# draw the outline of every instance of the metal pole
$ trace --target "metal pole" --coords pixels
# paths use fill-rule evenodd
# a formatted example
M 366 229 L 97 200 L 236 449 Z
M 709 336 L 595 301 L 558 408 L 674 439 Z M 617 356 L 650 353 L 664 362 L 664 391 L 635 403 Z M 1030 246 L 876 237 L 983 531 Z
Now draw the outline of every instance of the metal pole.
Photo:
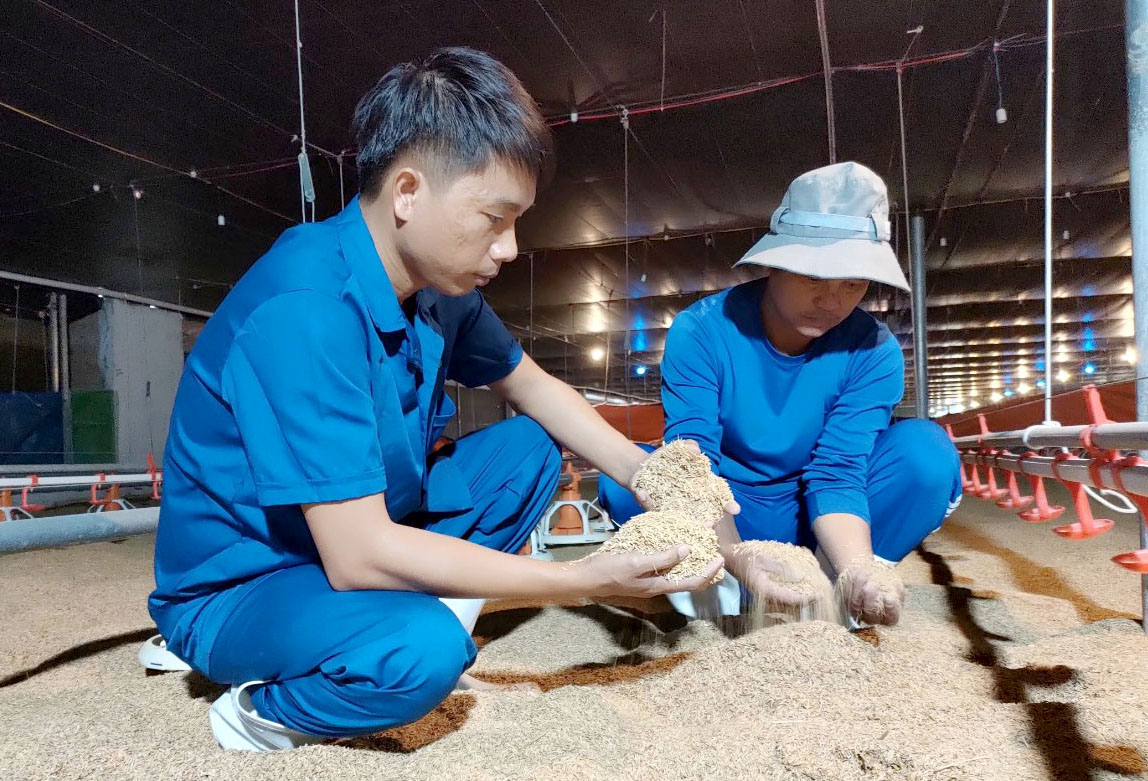
M 64 459 L 66 463 L 70 463 L 72 459 L 72 442 L 71 429 L 72 425 L 70 379 L 70 343 L 69 324 L 67 312 L 67 294 L 59 294 L 57 298 L 58 308 L 58 326 L 60 337 L 60 391 L 62 395 L 63 427 L 63 439 Z
M 59 290 L 84 293 L 146 305 L 161 309 L 210 318 L 212 312 L 179 305 L 164 301 L 107 289 L 102 287 L 75 284 L 53 279 L 0 270 L 0 278 L 17 282 L 23 282 Z
M 14 553 L 44 548 L 121 539 L 131 536 L 155 532 L 158 524 L 159 507 L 150 507 L 138 509 L 69 515 L 25 520 L 13 520 L 0 524 L 0 554 Z
M 296 51 L 299 101 L 301 150 L 299 159 L 301 168 L 301 186 L 300 191 L 303 223 L 307 221 L 307 182 L 309 178 L 309 171 L 303 170 L 310 167 L 306 157 L 307 143 L 305 116 L 305 107 L 303 89 L 301 29 L 299 11 L 299 1 L 295 0 L 294 5 L 294 15 L 296 39 Z M 312 222 L 315 217 L 312 213 Z
M 827 121 L 827 132 L 829 152 L 829 164 L 836 164 L 835 108 L 834 104 L 832 78 L 833 73 L 830 58 L 827 28 L 827 18 L 825 6 L 825 0 L 815 0 L 816 11 L 823 64 Z
M 914 368 L 915 400 L 918 418 L 928 418 L 928 394 L 926 300 L 924 245 L 925 237 L 925 221 L 923 215 L 917 214 L 911 218 L 912 246 L 912 306 L 911 311 L 914 346 L 913 356 Z
M 49 295 L 48 312 L 48 346 L 50 362 L 50 388 L 53 392 L 60 393 L 60 341 L 57 296 L 56 292 Z
M 912 245 L 909 218 L 910 200 L 907 171 L 907 153 L 906 132 L 904 114 L 903 91 L 903 65 L 899 62 L 897 68 L 898 106 L 900 137 L 903 200 L 902 207 L 904 216 L 906 251 L 907 255 Z M 913 284 L 912 265 L 910 260 L 910 275 L 909 280 L 911 288 Z
M 1148 0 L 1126 0 L 1126 37 L 1128 97 L 1129 102 L 1130 214 L 1132 245 L 1134 328 L 1136 350 L 1136 412 L 1138 421 L 1148 421 L 1148 212 L 1148 103 L 1148 33 Z M 1148 575 L 1143 575 L 1142 582 L 1143 627 L 1148 633 Z M 1140 529 L 1141 546 L 1148 549 L 1148 530 L 1142 517 Z
M 1053 218 L 1052 208 L 1053 128 L 1055 22 L 1055 0 L 1047 0 L 1046 41 L 1046 96 L 1045 119 L 1045 157 L 1044 230 L 1045 342 L 1044 347 L 1045 375 L 1044 402 L 1044 422 L 1052 422 L 1053 355 L 1052 350 L 1052 240 Z

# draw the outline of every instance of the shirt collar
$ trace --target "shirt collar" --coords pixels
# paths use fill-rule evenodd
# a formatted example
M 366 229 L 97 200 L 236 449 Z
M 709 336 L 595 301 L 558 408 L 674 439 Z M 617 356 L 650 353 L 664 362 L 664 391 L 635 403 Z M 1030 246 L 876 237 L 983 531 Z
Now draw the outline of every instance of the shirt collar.
M 383 332 L 398 332 L 406 330 L 407 322 L 393 288 L 363 217 L 359 199 L 357 194 L 335 218 L 343 253 L 366 301 L 368 312 L 377 329 Z

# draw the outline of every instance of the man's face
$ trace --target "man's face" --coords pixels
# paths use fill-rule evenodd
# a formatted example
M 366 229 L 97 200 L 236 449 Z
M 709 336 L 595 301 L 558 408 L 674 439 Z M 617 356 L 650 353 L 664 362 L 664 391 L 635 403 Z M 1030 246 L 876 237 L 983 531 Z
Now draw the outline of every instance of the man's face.
M 400 222 L 399 249 L 412 272 L 425 284 L 446 295 L 459 296 L 485 285 L 498 274 L 501 265 L 517 258 L 516 221 L 534 203 L 536 182 L 531 175 L 496 161 L 480 171 L 461 175 L 449 181 L 434 182 L 421 172 L 406 178 L 400 171 L 394 190 L 396 220 Z
M 867 293 L 869 282 L 857 279 L 819 279 L 800 275 L 779 269 L 771 269 L 765 291 L 767 316 L 778 319 L 776 324 L 809 340 L 816 339 L 844 321 Z

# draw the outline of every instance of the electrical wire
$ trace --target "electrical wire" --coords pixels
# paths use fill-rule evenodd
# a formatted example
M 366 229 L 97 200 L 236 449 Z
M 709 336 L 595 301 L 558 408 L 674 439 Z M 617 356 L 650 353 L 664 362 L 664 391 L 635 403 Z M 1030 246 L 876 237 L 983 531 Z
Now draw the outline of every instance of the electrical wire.
M 66 134 L 122 156 L 198 181 L 202 181 L 238 200 L 273 215 L 294 223 L 292 218 L 217 184 L 213 184 L 208 180 L 193 176 L 187 171 L 153 160 L 132 152 L 124 150 L 65 127 L 1 100 L 0 107 Z

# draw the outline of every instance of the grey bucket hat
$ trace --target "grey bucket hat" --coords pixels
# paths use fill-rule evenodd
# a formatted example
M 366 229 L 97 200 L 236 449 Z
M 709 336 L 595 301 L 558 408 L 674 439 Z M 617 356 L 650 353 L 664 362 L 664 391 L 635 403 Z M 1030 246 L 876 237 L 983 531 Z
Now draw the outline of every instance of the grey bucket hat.
M 882 283 L 908 291 L 909 285 L 889 242 L 891 235 L 886 187 L 881 178 L 870 169 L 856 162 L 844 162 L 809 171 L 796 178 L 790 185 L 771 220 L 770 232 L 761 238 L 734 266 L 753 265 L 783 269 L 796 274 L 823 279 L 863 279 Z

